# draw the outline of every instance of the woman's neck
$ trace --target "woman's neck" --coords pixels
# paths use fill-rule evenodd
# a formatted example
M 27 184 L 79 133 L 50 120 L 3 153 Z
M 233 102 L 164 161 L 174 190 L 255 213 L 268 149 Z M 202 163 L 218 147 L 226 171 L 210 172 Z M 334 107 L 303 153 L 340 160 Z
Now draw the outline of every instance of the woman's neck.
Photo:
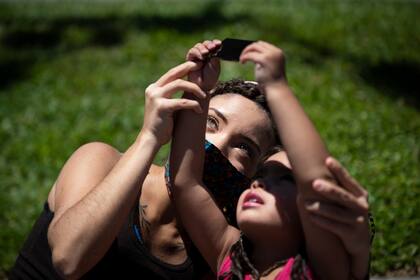
M 139 201 L 140 209 L 144 209 L 149 222 L 154 224 L 161 225 L 170 223 L 175 222 L 175 218 L 173 206 L 167 190 L 164 175 L 165 170 L 164 167 L 152 165 L 149 171 L 149 173 L 143 185 L 142 192 Z
M 187 256 L 184 243 L 184 239 L 179 229 L 173 205 L 169 197 L 164 177 L 164 167 L 152 166 L 144 183 L 139 202 L 139 220 L 141 231 L 145 246 L 149 249 L 150 253 L 156 257 L 167 263 L 177 265 L 182 263 L 186 260 Z

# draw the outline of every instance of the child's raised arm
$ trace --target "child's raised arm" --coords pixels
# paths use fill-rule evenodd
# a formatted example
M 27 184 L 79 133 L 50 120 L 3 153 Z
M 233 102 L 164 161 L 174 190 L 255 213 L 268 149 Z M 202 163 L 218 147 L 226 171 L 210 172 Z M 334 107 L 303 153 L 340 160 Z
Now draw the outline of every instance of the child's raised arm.
M 186 110 L 179 112 L 174 130 L 171 148 L 170 165 L 171 182 L 173 186 L 172 192 L 177 212 L 181 218 L 183 225 L 191 238 L 213 270 L 217 271 L 218 265 L 229 250 L 231 244 L 239 238 L 239 231 L 228 225 L 227 221 L 207 190 L 203 185 L 202 179 L 204 160 L 204 145 L 209 97 L 205 100 L 200 100 L 201 105 L 205 112 L 201 115 Z M 190 74 L 189 78 L 204 90 L 208 91 L 216 84 L 219 73 L 219 66 L 216 58 L 206 63 L 202 62 L 203 66 L 200 70 Z M 201 61 L 208 52 L 219 46 L 219 41 L 207 41 L 202 44 L 198 44 L 188 52 L 187 59 Z M 197 99 L 189 93 L 185 93 L 184 97 Z
M 248 46 L 243 52 L 240 58 L 241 63 L 249 61 L 256 63 L 256 79 L 263 88 L 281 140 L 289 157 L 298 187 L 298 206 L 304 231 L 308 256 L 316 274 L 322 279 L 349 279 L 349 258 L 340 240 L 334 235 L 312 224 L 309 219 L 307 211 L 303 211 L 307 201 L 315 198 L 322 203 L 321 198 L 312 189 L 313 181 L 317 178 L 322 178 L 333 180 L 333 177 L 324 163 L 329 154 L 317 131 L 289 87 L 287 81 L 284 68 L 285 59 L 281 50 L 268 43 L 260 41 Z

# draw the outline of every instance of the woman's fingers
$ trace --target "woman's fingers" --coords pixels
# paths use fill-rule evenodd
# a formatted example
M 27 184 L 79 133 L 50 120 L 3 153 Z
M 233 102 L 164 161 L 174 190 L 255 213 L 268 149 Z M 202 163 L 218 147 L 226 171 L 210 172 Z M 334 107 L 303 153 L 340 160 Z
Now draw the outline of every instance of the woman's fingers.
M 328 157 L 325 162 L 329 170 L 331 171 L 338 181 L 340 185 L 356 196 L 367 196 L 368 195 L 366 190 L 362 187 L 360 185 L 349 173 L 337 160 L 332 157 Z
M 313 188 L 315 192 L 343 207 L 347 207 L 353 209 L 364 212 L 368 212 L 368 207 L 367 198 L 363 196 L 357 197 L 345 189 L 341 188 L 335 184 L 329 181 L 321 179 L 316 179 L 313 183 Z
M 325 217 L 313 214 L 310 214 L 309 217 L 311 222 L 322 228 L 327 231 L 331 232 L 341 237 L 341 239 L 345 239 L 345 237 L 348 233 L 352 232 L 352 227 L 347 224 L 335 222 L 330 219 L 326 218 Z
M 367 215 L 366 213 L 363 214 L 353 210 L 353 211 L 347 208 L 343 208 L 339 206 L 330 203 L 320 202 L 312 202 L 306 204 L 306 210 L 310 212 L 311 214 L 323 217 L 328 219 L 333 222 L 337 222 L 346 224 L 354 226 L 356 224 L 361 224 L 366 223 Z
M 176 80 L 166 84 L 160 88 L 156 94 L 156 95 L 160 97 L 171 98 L 174 93 L 181 91 L 188 92 L 193 94 L 198 98 L 206 98 L 206 94 L 199 86 L 194 83 L 184 80 L 180 79 L 176 79 Z
M 154 83 L 158 86 L 164 86 L 164 85 L 173 81 L 177 79 L 179 79 L 187 75 L 189 72 L 197 70 L 202 66 L 201 63 L 199 63 L 191 61 L 187 61 L 171 69 Z

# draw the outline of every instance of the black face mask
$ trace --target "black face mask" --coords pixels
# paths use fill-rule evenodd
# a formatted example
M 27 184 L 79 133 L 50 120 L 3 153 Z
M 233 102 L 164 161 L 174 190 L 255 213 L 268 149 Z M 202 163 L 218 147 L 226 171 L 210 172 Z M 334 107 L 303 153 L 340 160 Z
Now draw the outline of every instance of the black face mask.
M 218 148 L 206 140 L 205 143 L 205 159 L 203 173 L 203 182 L 230 225 L 236 226 L 236 208 L 239 197 L 243 191 L 249 187 L 251 183 L 251 180 L 237 170 L 221 152 Z M 171 197 L 171 192 L 169 168 L 169 161 L 165 166 L 165 177 L 169 193 Z

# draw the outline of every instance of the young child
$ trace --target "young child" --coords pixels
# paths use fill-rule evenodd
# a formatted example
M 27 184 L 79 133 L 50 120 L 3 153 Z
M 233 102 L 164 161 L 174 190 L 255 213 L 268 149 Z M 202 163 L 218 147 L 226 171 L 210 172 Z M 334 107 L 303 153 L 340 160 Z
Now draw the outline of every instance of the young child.
M 171 170 L 175 204 L 184 226 L 195 244 L 212 268 L 221 279 L 245 279 L 262 277 L 266 279 L 292 279 L 311 278 L 312 274 L 303 259 L 308 259 L 314 269 L 315 277 L 322 279 L 350 279 L 350 260 L 339 239 L 329 231 L 316 226 L 312 223 L 307 208 L 311 208 L 314 201 L 321 202 L 326 201 L 314 189 L 314 179 L 321 178 L 331 182 L 335 180 L 324 163 L 329 155 L 317 132 L 288 86 L 284 69 L 284 57 L 282 51 L 274 46 L 265 42 L 257 42 L 248 46 L 241 55 L 241 62 L 253 61 L 256 65 L 255 77 L 265 94 L 282 143 L 289 156 L 297 188 L 290 179 L 290 175 L 276 154 L 269 158 L 264 165 L 266 172 L 263 180 L 256 179 L 239 199 L 236 212 L 239 229 L 229 225 L 202 182 L 203 163 L 204 157 L 203 147 L 206 120 L 212 129 L 217 129 L 218 123 L 209 122 L 203 114 L 199 116 L 191 112 L 181 112 L 177 120 L 184 126 L 177 126 L 174 133 L 171 155 Z M 200 55 L 202 46 L 191 49 L 187 59 L 201 59 Z M 205 83 L 206 75 L 190 75 L 190 79 L 201 86 Z M 209 103 L 201 101 L 202 107 L 207 111 Z M 187 132 L 196 131 L 196 137 L 191 137 Z M 212 45 L 207 43 L 208 52 L 212 50 Z

